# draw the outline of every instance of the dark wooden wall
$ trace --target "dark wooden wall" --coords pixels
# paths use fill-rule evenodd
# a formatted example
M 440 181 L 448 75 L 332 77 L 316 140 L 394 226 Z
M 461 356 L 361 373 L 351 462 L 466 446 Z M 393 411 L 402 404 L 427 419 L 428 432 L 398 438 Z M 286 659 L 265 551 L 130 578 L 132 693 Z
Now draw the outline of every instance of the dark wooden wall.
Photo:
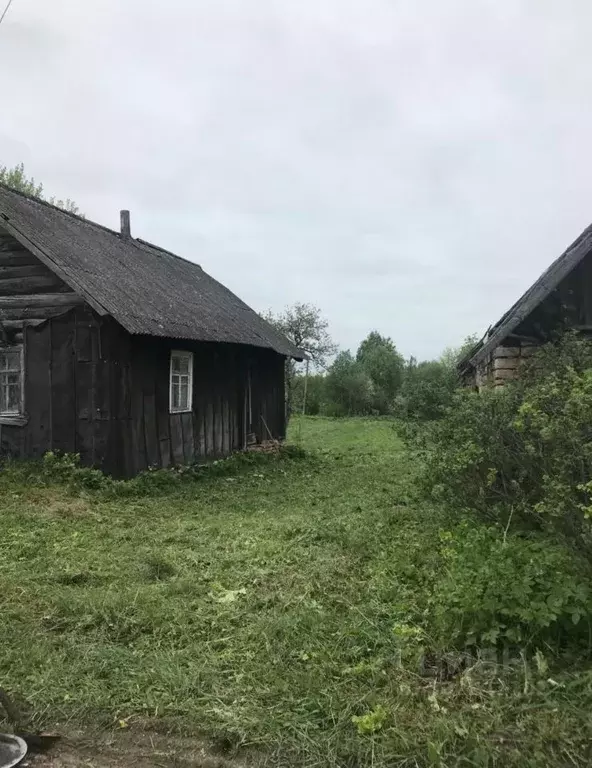
M 129 431 L 130 393 L 129 337 L 113 320 L 100 318 L 89 308 L 81 306 L 38 325 L 24 327 L 25 366 L 25 423 L 21 426 L 0 424 L 0 448 L 2 453 L 19 457 L 38 458 L 50 449 L 80 454 L 83 464 L 99 467 L 112 474 L 122 474 Z
M 132 442 L 136 447 L 125 473 L 132 474 L 152 466 L 171 466 L 224 456 L 245 447 L 250 433 L 260 442 L 270 438 L 284 438 L 285 431 L 284 358 L 271 351 L 231 344 L 195 343 L 138 337 L 132 339 L 131 366 L 131 420 Z M 175 349 L 192 351 L 194 355 L 193 370 L 193 407 L 191 413 L 169 414 L 169 370 L 170 352 Z
M 24 328 L 25 364 L 25 422 L 21 425 L 0 424 L 0 453 L 17 457 L 39 458 L 49 450 L 79 453 L 84 464 L 98 467 L 115 476 L 131 476 L 149 467 L 165 467 L 221 457 L 244 448 L 250 434 L 258 441 L 285 437 L 284 384 L 284 359 L 273 352 L 226 344 L 192 344 L 131 337 L 111 319 L 99 318 L 89 307 L 81 306 L 41 324 Z M 194 377 L 193 408 L 191 413 L 169 414 L 169 365 L 171 349 L 190 349 L 194 354 Z

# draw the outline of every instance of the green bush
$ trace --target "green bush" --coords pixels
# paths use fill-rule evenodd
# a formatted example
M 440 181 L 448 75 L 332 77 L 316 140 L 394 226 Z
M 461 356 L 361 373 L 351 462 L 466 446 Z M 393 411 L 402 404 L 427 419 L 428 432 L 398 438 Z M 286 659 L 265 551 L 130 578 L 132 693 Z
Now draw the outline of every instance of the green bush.
M 501 528 L 465 522 L 442 534 L 443 575 L 435 584 L 431 597 L 430 631 L 440 649 L 507 645 L 523 648 L 544 648 L 559 651 L 561 647 L 578 639 L 587 646 L 592 612 L 592 598 L 587 573 L 580 568 L 568 549 L 550 542 L 542 536 L 527 538 L 516 535 L 505 535 Z
M 375 394 L 372 382 L 362 363 L 354 359 L 349 352 L 341 352 L 331 366 L 325 380 L 325 390 L 327 401 L 325 415 L 334 416 L 367 415 L 371 413 Z
M 321 374 L 309 374 L 306 386 L 306 415 L 318 415 L 322 413 L 325 399 L 325 377 Z M 296 413 L 302 413 L 304 405 L 305 375 L 299 374 L 294 377 L 292 388 L 292 410 Z
M 429 421 L 441 418 L 452 403 L 454 394 L 458 385 L 457 375 L 454 368 L 439 361 L 422 362 L 418 364 L 411 360 L 406 369 L 403 383 L 397 403 L 397 412 L 402 418 L 420 422 Z
M 302 447 L 290 445 L 281 445 L 275 453 L 253 451 L 236 453 L 228 457 L 202 464 L 185 465 L 163 469 L 149 469 L 128 480 L 115 480 L 98 469 L 80 466 L 80 455 L 50 451 L 44 455 L 41 464 L 34 462 L 11 462 L 5 465 L 14 475 L 33 483 L 40 483 L 48 485 L 63 484 L 75 492 L 82 491 L 96 491 L 107 497 L 134 497 L 151 496 L 169 493 L 177 488 L 209 478 L 227 477 L 237 475 L 241 472 L 252 468 L 265 467 L 287 460 L 295 460 L 307 458 L 307 453 Z
M 592 530 L 589 520 L 592 510 L 592 352 L 588 343 L 568 335 L 562 341 L 543 349 L 517 383 L 504 387 L 502 391 L 489 390 L 480 394 L 463 392 L 456 395 L 444 418 L 422 431 L 419 440 L 420 452 L 428 468 L 424 475 L 424 490 L 453 509 L 477 511 L 484 519 L 506 525 L 509 520 L 528 529 L 546 530 L 562 537 L 577 549 L 592 553 Z
M 51 483 L 55 482 L 68 484 L 78 489 L 96 490 L 105 489 L 112 481 L 99 470 L 80 466 L 80 454 L 75 454 L 50 451 L 43 456 L 41 476 L 44 481 Z

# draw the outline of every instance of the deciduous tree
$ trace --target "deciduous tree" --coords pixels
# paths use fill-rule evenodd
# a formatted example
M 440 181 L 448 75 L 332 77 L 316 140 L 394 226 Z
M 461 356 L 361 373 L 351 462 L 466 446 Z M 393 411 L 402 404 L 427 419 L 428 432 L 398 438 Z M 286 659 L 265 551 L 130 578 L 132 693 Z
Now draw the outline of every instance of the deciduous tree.
M 35 181 L 34 177 L 28 177 L 25 172 L 24 164 L 20 163 L 12 168 L 5 166 L 0 166 L 0 182 L 16 190 L 48 202 L 68 212 L 80 215 L 79 209 L 75 202 L 68 198 L 64 200 L 55 197 L 45 198 L 43 185 Z
M 383 336 L 376 331 L 372 331 L 366 339 L 362 341 L 357 351 L 356 360 L 360 363 L 372 382 L 374 395 L 373 409 L 381 413 L 387 413 L 392 409 L 396 395 L 400 389 L 402 383 L 405 364 L 403 357 L 399 354 L 394 343 L 391 338 Z

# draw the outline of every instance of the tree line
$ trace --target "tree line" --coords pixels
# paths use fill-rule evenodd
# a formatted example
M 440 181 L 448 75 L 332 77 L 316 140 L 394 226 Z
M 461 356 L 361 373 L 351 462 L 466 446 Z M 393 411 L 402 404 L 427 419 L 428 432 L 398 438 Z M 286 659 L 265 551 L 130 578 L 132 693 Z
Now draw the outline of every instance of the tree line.
M 265 318 L 302 350 L 309 361 L 300 365 L 291 360 L 287 365 L 287 389 L 289 409 L 293 412 L 304 412 L 311 415 L 346 416 L 359 415 L 396 415 L 418 420 L 429 420 L 438 418 L 449 404 L 458 383 L 456 366 L 467 350 L 476 344 L 476 337 L 470 336 L 457 348 L 448 349 L 436 360 L 418 362 L 414 357 L 405 359 L 391 338 L 373 330 L 359 345 L 355 354 L 348 350 L 340 350 L 330 336 L 327 321 L 318 307 L 304 303 L 297 303 L 278 314 L 267 312 Z

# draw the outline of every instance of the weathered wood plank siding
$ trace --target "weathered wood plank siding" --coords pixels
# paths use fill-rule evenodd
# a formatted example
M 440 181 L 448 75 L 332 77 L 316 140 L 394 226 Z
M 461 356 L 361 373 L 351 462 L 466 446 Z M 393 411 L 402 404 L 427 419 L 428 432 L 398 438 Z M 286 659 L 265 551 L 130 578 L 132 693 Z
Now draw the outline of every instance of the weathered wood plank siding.
M 133 453 L 130 446 L 126 455 L 124 438 L 130 427 L 129 385 L 125 383 L 129 342 L 126 334 L 114 321 L 101 319 L 89 307 L 79 307 L 38 325 L 24 325 L 25 371 L 25 423 L 21 426 L 1 425 L 1 453 L 19 457 L 39 458 L 50 449 L 80 454 L 83 464 L 96 466 L 116 475 L 130 475 L 133 471 L 127 457 Z
M 243 448 L 246 443 L 246 432 L 254 432 L 258 440 L 285 437 L 284 382 L 284 358 L 274 352 L 229 344 L 194 343 L 139 337 L 131 339 L 131 374 L 134 405 L 131 413 L 133 442 L 138 448 L 134 472 L 153 466 L 167 466 L 217 458 Z M 171 350 L 193 351 L 193 406 L 190 413 L 169 413 L 169 371 Z M 249 379 L 251 383 L 251 424 L 244 416 Z
M 0 321 L 8 321 L 41 320 L 62 314 L 69 308 L 82 304 L 82 299 L 78 296 L 56 275 L 20 244 L 16 239 L 0 227 Z

